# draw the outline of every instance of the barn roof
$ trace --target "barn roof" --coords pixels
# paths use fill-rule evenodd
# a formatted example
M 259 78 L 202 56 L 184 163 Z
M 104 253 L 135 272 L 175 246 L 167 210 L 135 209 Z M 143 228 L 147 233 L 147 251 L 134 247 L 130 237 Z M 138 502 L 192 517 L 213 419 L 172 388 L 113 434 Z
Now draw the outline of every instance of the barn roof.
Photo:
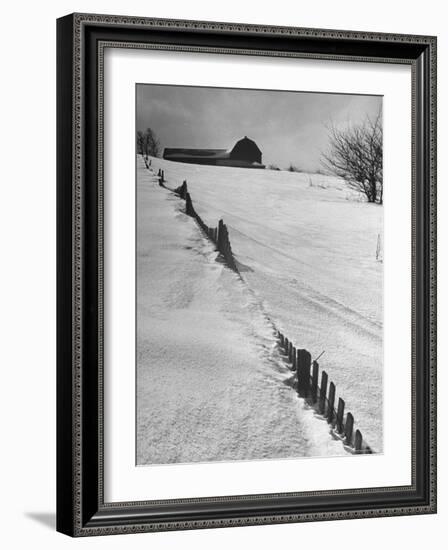
M 261 154 L 261 151 L 255 142 L 246 136 L 245 137 L 236 142 L 231 152 L 247 148 L 248 147 L 256 151 Z
M 170 156 L 174 156 L 177 158 L 199 158 L 220 159 L 224 159 L 229 158 L 229 152 L 225 149 L 198 149 L 176 148 L 165 148 L 164 153 L 164 158 L 169 160 Z

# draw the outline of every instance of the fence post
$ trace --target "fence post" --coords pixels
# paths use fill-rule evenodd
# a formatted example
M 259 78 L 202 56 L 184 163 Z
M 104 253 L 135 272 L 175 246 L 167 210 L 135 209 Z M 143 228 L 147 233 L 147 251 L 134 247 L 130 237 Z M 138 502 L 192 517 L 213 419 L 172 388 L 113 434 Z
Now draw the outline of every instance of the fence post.
M 345 428 L 345 430 L 344 428 L 346 438 L 344 442 L 348 445 L 351 445 L 353 432 L 354 419 L 352 413 L 348 411 L 346 419 Z
M 316 402 L 317 398 L 318 377 L 319 369 L 319 365 L 317 361 L 313 361 L 312 366 L 312 391 L 311 391 L 313 402 Z
M 176 193 L 184 200 L 185 200 L 187 191 L 187 187 L 186 180 L 184 180 L 181 186 L 175 190 Z
M 345 404 L 344 400 L 341 398 L 339 398 L 338 405 L 336 421 L 337 430 L 341 435 L 343 431 L 343 421 Z
M 295 371 L 297 370 L 297 350 L 294 346 L 293 348 L 292 365 L 292 370 Z
M 328 423 L 332 424 L 333 423 L 334 413 L 335 393 L 336 389 L 334 383 L 330 381 L 329 391 L 328 402 L 327 419 Z
M 227 261 L 228 255 L 228 237 L 227 228 L 224 222 L 223 225 L 223 254 L 226 261 Z
M 186 195 L 186 214 L 193 217 L 194 215 L 194 210 L 189 192 Z
M 228 236 L 227 227 L 224 222 L 223 225 L 223 254 L 226 261 L 227 263 L 228 257 L 229 247 Z
M 223 235 L 222 242 L 222 249 L 221 251 L 223 255 L 228 266 L 233 270 L 238 273 L 238 270 L 235 263 L 231 246 L 227 227 L 223 222 L 222 227 L 222 231 Z
M 355 451 L 359 453 L 362 449 L 362 435 L 360 431 L 358 430 L 356 430 L 355 435 L 355 444 L 354 442 Z
M 296 364 L 297 368 L 296 371 L 297 387 L 297 391 L 300 396 L 303 395 L 303 388 L 302 367 L 302 350 L 298 349 L 297 350 L 297 355 Z
M 306 398 L 309 394 L 310 382 L 310 377 L 311 355 L 308 351 L 304 349 L 297 350 L 298 366 L 297 372 L 298 382 L 298 393 Z
M 284 344 L 284 353 L 286 354 L 289 349 L 289 342 L 288 338 L 285 337 Z
M 320 396 L 320 400 L 319 407 L 321 414 L 325 414 L 325 407 L 326 397 L 328 378 L 326 371 L 322 371 L 321 379 Z
M 218 223 L 218 228 L 217 247 L 218 251 L 222 252 L 223 232 L 223 221 L 221 218 Z
M 227 250 L 227 232 L 225 223 L 223 221 L 221 228 L 221 232 L 222 236 L 221 241 L 221 246 L 220 251 L 226 260 Z

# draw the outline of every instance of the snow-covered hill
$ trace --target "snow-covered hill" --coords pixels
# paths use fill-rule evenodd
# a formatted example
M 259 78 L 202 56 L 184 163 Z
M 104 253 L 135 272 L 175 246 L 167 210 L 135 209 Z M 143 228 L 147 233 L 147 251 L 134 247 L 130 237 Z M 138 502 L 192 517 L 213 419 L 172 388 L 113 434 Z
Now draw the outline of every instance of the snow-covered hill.
M 163 168 L 168 186 L 177 187 L 185 178 L 196 210 L 208 225 L 216 225 L 219 218 L 223 218 L 228 227 L 233 251 L 242 274 L 254 294 L 254 299 L 280 330 L 298 346 L 308 349 L 314 357 L 325 351 L 319 362 L 336 385 L 337 395 L 344 398 L 365 438 L 375 451 L 382 452 L 382 263 L 376 260 L 378 234 L 382 235 L 383 207 L 363 202 L 338 179 L 314 174 L 181 164 L 152 158 L 152 169 Z
M 194 220 L 183 213 L 184 202 L 161 187 L 139 159 L 137 175 L 138 206 L 137 275 L 137 464 L 177 463 L 335 455 L 346 454 L 340 442 L 331 439 L 327 424 L 315 418 L 313 412 L 307 409 L 291 387 L 291 373 L 279 355 L 272 325 L 267 322 L 256 299 L 235 273 L 216 261 L 217 253 L 198 227 Z

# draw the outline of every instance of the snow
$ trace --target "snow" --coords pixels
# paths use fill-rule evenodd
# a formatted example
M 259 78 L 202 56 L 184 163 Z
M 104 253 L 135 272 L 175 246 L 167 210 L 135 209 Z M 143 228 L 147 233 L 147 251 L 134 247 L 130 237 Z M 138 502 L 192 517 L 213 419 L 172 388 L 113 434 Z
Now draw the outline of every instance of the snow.
M 318 363 L 336 385 L 336 399 L 343 396 L 347 410 L 353 413 L 356 425 L 375 452 L 382 452 L 382 379 L 383 359 L 382 336 L 382 262 L 377 260 L 377 244 L 383 240 L 383 207 L 365 203 L 339 179 L 316 174 L 192 165 L 152 159 L 153 170 L 163 169 L 168 186 L 175 188 L 186 178 L 195 209 L 209 226 L 215 226 L 221 217 L 228 226 L 231 244 L 242 276 L 252 294 L 253 301 L 297 347 L 308 349 L 314 358 L 324 352 Z M 238 348 L 233 334 L 228 341 L 236 354 Z M 235 296 L 230 295 L 226 308 L 235 302 Z M 192 223 L 179 216 L 178 223 Z M 246 348 L 252 344 L 252 336 L 244 344 Z
M 338 455 L 345 454 L 342 444 L 331 437 L 327 423 L 316 416 L 297 395 L 291 386 L 292 374 L 279 355 L 273 327 L 251 289 L 234 273 L 217 260 L 217 253 L 193 220 L 183 213 L 184 202 L 158 184 L 156 180 L 138 158 L 137 182 L 137 465 Z

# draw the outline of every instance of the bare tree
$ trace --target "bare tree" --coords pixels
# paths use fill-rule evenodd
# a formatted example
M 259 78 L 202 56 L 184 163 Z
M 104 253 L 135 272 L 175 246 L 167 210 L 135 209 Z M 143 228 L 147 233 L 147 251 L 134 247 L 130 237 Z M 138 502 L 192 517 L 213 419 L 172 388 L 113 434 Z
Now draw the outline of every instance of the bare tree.
M 146 144 L 146 156 L 150 155 L 156 157 L 160 156 L 160 143 L 156 134 L 152 129 L 148 127 L 145 132 Z
M 136 142 L 137 149 L 137 153 L 141 155 L 145 155 L 145 139 L 144 135 L 142 131 L 137 131 Z
M 322 163 L 329 172 L 344 179 L 350 187 L 364 194 L 368 202 L 383 204 L 383 161 L 382 116 L 380 111 L 374 120 L 368 117 L 360 124 L 343 129 L 338 129 L 333 126 L 329 128 L 330 134 L 329 139 L 330 143 L 329 152 L 324 154 Z
M 146 158 L 150 155 L 156 157 L 160 156 L 161 149 L 159 141 L 156 134 L 152 129 L 148 127 L 145 132 L 137 131 L 136 139 L 137 149 L 137 153 L 140 154 Z

